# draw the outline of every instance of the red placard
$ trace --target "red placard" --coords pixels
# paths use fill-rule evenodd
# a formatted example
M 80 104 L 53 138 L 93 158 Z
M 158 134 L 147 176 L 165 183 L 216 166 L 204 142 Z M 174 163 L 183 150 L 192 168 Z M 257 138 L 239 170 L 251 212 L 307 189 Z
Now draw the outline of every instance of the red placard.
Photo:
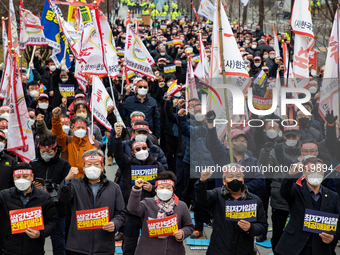
M 170 236 L 174 235 L 172 234 L 178 232 L 178 227 L 177 214 L 164 218 L 158 219 L 147 220 L 148 231 L 149 233 L 149 237 L 169 236 Z
M 11 227 L 12 234 L 23 233 L 24 233 L 27 228 L 29 228 L 33 230 L 44 230 L 44 223 L 42 214 L 42 210 L 41 206 L 37 207 L 28 208 L 24 209 L 14 210 L 9 211 L 9 212 Z
M 312 71 L 313 69 L 316 75 L 317 69 L 317 51 L 315 50 L 310 50 L 308 54 L 309 60 L 309 64 L 313 64 Z
M 78 230 L 101 229 L 105 224 L 109 223 L 109 211 L 108 207 L 105 207 L 101 208 L 87 210 L 84 210 L 76 211 L 77 225 L 77 230 Z

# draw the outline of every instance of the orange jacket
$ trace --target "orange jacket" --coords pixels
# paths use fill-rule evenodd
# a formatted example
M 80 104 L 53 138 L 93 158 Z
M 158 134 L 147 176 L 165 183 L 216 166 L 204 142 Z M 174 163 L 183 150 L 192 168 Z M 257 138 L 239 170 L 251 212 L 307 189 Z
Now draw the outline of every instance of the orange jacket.
M 52 118 L 52 134 L 56 135 L 58 144 L 62 146 L 62 150 L 61 157 L 69 162 L 72 167 L 78 167 L 79 173 L 74 177 L 78 178 L 83 176 L 84 174 L 82 158 L 83 153 L 87 151 L 95 148 L 100 149 L 99 145 L 95 140 L 94 143 L 96 144 L 92 145 L 90 142 L 87 135 L 82 138 L 78 138 L 74 136 L 67 136 L 65 132 L 63 131 L 61 122 L 60 117 L 56 118 Z

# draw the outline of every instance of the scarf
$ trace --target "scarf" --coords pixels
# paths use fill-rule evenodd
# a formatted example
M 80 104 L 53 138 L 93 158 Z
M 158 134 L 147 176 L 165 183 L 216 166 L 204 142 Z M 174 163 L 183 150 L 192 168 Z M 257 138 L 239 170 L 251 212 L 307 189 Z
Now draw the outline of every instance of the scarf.
M 176 206 L 175 199 L 175 195 L 173 194 L 170 200 L 166 202 L 162 201 L 155 195 L 154 199 L 159 209 L 158 213 L 157 214 L 157 219 L 162 218 L 164 218 L 170 216 L 174 214 L 174 207 Z

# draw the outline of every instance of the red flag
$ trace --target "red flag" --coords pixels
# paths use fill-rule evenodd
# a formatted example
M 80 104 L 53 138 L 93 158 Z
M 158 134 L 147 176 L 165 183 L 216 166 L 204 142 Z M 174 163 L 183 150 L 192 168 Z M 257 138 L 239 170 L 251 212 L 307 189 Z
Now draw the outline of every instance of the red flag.
M 200 23 L 198 15 L 194 6 L 192 2 L 191 4 L 193 9 L 197 20 L 199 24 L 199 21 Z
M 127 15 L 126 25 L 127 27 L 128 23 L 129 25 L 131 20 L 130 13 L 129 11 Z

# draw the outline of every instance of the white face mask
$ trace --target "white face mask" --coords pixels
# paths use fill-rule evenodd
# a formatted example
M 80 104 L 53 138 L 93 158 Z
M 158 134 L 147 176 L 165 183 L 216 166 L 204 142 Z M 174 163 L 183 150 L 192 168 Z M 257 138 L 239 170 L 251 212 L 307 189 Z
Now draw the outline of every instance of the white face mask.
M 147 139 L 147 135 L 141 134 L 135 136 L 135 141 L 142 141 L 146 142 Z
M 316 93 L 318 89 L 315 87 L 309 87 L 308 90 L 311 91 L 309 92 L 313 94 Z
M 275 57 L 275 55 L 270 55 L 270 59 L 274 59 Z
M 191 115 L 194 115 L 194 109 L 190 109 L 189 112 Z
M 242 58 L 246 61 L 247 60 L 247 56 L 245 56 Z
M 87 113 L 83 112 L 79 113 L 77 113 L 76 116 L 81 117 L 83 117 L 85 120 L 87 117 Z
M 135 153 L 137 159 L 143 161 L 147 159 L 149 155 L 149 154 L 148 150 L 140 150 L 140 151 Z
M 323 177 L 320 173 L 316 172 L 313 173 L 308 175 L 307 176 L 307 181 L 313 186 L 318 186 L 322 183 L 323 179 Z
M 277 137 L 278 136 L 278 132 L 275 130 L 268 130 L 266 133 L 267 137 L 271 139 L 273 139 Z
M 48 108 L 49 104 L 47 103 L 39 103 L 39 108 L 45 110 Z
M 286 142 L 285 142 L 288 147 L 294 147 L 297 143 L 298 140 L 286 140 Z
M 167 201 L 172 197 L 173 193 L 173 192 L 167 189 L 157 189 L 157 196 L 160 200 L 165 201 Z
M 155 41 L 151 41 L 152 46 L 153 45 L 156 45 L 156 42 Z
M 7 138 L 8 133 L 8 129 L 4 129 L 6 130 L 2 130 L 6 136 Z
M 2 152 L 5 148 L 5 143 L 1 142 L 0 143 L 0 152 Z
M 165 56 L 165 52 L 161 52 L 160 54 L 161 56 Z
M 31 185 L 31 181 L 24 179 L 17 179 L 19 180 L 15 180 L 14 183 L 16 187 L 19 191 L 23 191 L 27 190 L 30 186 Z
M 147 93 L 147 89 L 143 88 L 139 88 L 138 90 L 138 94 L 141 96 L 145 96 Z
M 70 129 L 70 126 L 67 125 L 63 125 L 62 128 L 65 133 L 68 134 Z
M 68 81 L 68 78 L 62 78 L 61 81 L 64 82 Z
M 29 93 L 32 98 L 35 98 L 36 94 L 40 93 L 39 92 L 35 90 L 30 91 Z
M 196 121 L 201 122 L 205 119 L 205 115 L 201 114 L 202 113 L 198 113 L 194 115 L 196 116 L 195 117 Z
M 175 93 L 174 97 L 181 97 L 181 93 L 180 92 L 176 92 L 178 93 Z
M 249 40 L 245 40 L 245 43 L 248 44 L 251 42 Z
M 255 66 L 258 67 L 262 64 L 260 63 L 254 63 Z
M 263 55 L 264 60 L 265 59 L 268 59 L 268 55 Z
M 92 167 L 84 168 L 84 169 L 86 177 L 91 180 L 95 180 L 99 178 L 102 171 L 102 169 L 100 168 L 94 167 L 96 166 L 90 166 Z
M 307 159 L 316 157 L 317 156 L 309 155 L 305 155 L 304 157 L 303 155 L 303 160 L 307 160 Z
M 9 118 L 9 115 L 6 111 L 4 114 L 0 116 L 2 118 L 6 119 L 8 122 Z
M 256 49 L 258 47 L 256 45 L 252 45 L 251 47 L 252 49 Z
M 34 125 L 35 121 L 34 119 L 29 119 L 29 120 L 28 124 L 30 128 L 31 127 Z
M 54 65 L 50 66 L 49 65 L 49 70 L 53 72 L 54 71 L 56 70 L 56 66 Z
M 85 137 L 85 136 L 87 132 L 87 131 L 83 129 L 79 129 L 75 131 L 74 130 L 74 134 L 77 138 L 81 138 Z
M 165 41 L 162 42 L 163 45 L 167 45 L 167 42 Z M 162 54 L 162 53 L 161 52 L 161 54 Z
M 249 66 L 248 68 L 247 66 L 246 71 L 249 72 L 250 70 Z

